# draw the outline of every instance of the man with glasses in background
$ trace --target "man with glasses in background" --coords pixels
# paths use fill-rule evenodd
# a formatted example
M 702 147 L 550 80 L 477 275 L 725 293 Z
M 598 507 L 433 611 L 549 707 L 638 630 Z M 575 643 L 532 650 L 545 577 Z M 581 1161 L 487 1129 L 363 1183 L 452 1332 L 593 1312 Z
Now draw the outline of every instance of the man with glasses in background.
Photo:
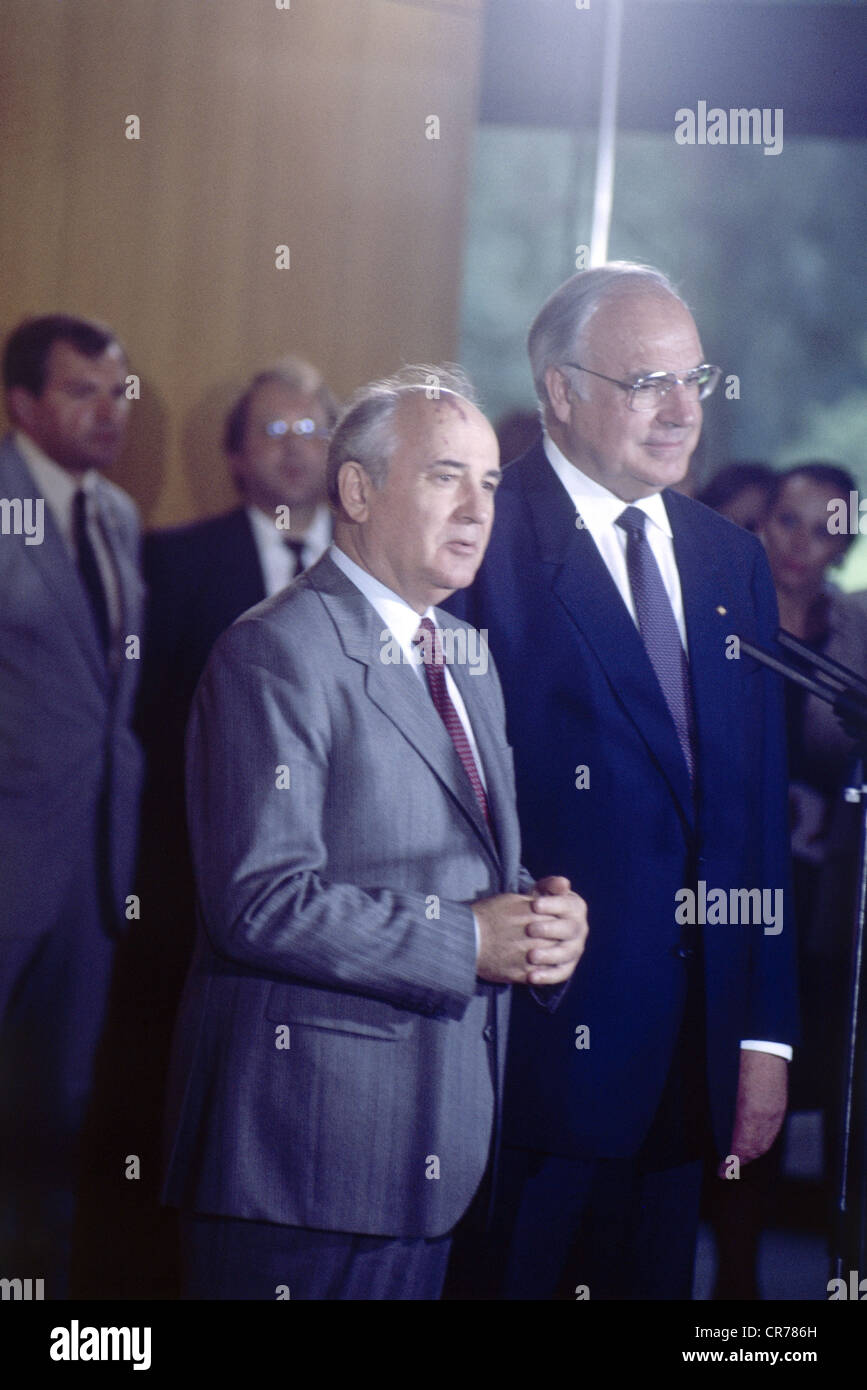
M 288 357 L 253 377 L 226 416 L 222 439 L 241 504 L 228 512 L 201 521 L 150 533 L 144 540 L 144 570 L 148 599 L 138 723 L 147 756 L 142 873 L 152 886 L 165 885 L 173 896 L 182 885 L 186 897 L 170 915 L 187 924 L 192 918 L 192 885 L 185 842 L 183 770 L 184 735 L 192 697 L 215 640 L 242 612 L 282 589 L 321 556 L 331 541 L 332 527 L 325 482 L 327 441 L 338 410 L 335 399 L 317 368 L 298 357 Z M 167 836 L 167 818 L 178 833 Z M 179 848 L 167 854 L 167 841 Z
M 332 527 L 325 482 L 327 442 L 337 411 L 335 399 L 317 368 L 297 357 L 287 357 L 254 376 L 227 413 L 222 442 L 241 503 L 227 512 L 193 523 L 152 532 L 144 540 L 144 568 L 148 597 L 138 726 L 147 756 L 139 889 L 149 926 L 135 969 L 137 1000 L 148 1002 L 147 1049 L 134 1112 L 124 1123 L 153 1162 L 144 1165 L 148 1174 L 156 1173 L 163 1098 L 163 1081 L 177 1000 L 189 959 L 195 910 L 184 801 L 184 737 L 193 694 L 215 640 L 246 610 L 285 587 L 322 555 L 331 541 Z M 169 1253 L 140 1255 L 136 1266 L 146 1272 L 143 1282 L 127 1291 L 139 1298 L 174 1294 Z M 142 1238 L 150 1243 L 168 1215 L 158 1209 L 155 1185 L 142 1197 Z M 171 1249 L 171 1231 L 163 1245 Z
M 225 417 L 223 444 L 241 504 L 228 512 L 193 524 L 153 532 L 146 538 L 144 564 L 149 600 L 141 711 L 147 725 L 153 717 L 163 726 L 166 699 L 174 702 L 181 735 L 196 684 L 215 640 L 242 612 L 282 588 L 323 554 L 331 539 L 331 521 L 325 493 L 326 442 L 336 415 L 336 401 L 315 366 L 290 356 L 253 378 Z
M 144 541 L 144 568 L 148 599 L 139 723 L 148 756 L 147 824 L 153 809 L 159 827 L 156 863 L 163 862 L 166 806 L 172 807 L 183 826 L 183 739 L 193 694 L 214 641 L 242 612 L 282 589 L 321 556 L 331 541 L 332 527 L 325 489 L 327 442 L 338 406 L 317 368 L 299 358 L 288 357 L 254 377 L 230 409 L 223 430 L 224 447 L 241 503 L 230 511 L 202 521 L 150 533 Z
M 536 876 L 556 865 L 587 901 L 591 935 L 582 967 L 556 1015 L 535 1017 L 518 990 L 513 1009 L 498 1198 L 498 1249 L 490 1267 L 506 1269 L 500 1293 L 507 1298 L 690 1298 L 703 1157 L 713 1151 L 727 1177 L 768 1149 L 782 1124 L 796 1015 L 792 919 L 732 921 L 727 905 L 765 901 L 733 890 L 788 889 L 786 786 L 782 701 L 777 679 L 738 652 L 730 633 L 768 646 L 777 632 L 777 602 L 759 541 L 671 488 L 683 478 L 700 434 L 702 407 L 722 373 L 706 361 L 692 315 L 663 274 L 641 265 L 614 263 L 574 275 L 544 304 L 529 333 L 529 353 L 544 426 L 543 439 L 505 471 L 489 550 L 473 586 L 448 606 L 485 630 L 501 677 L 515 761 L 524 861 Z M 470 1279 L 458 1263 L 453 1273 L 457 1297 Z M 714 888 L 717 911 L 704 910 Z

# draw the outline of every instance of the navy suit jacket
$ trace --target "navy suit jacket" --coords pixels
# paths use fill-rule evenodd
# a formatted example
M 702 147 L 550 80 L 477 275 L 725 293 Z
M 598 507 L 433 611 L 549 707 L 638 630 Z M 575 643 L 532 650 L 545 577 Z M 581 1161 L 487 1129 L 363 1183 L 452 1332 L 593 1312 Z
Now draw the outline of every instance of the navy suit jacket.
M 147 534 L 144 541 L 143 564 L 148 599 L 139 723 L 150 758 L 162 766 L 169 763 L 181 801 L 183 794 L 183 738 L 193 694 L 215 640 L 240 614 L 265 598 L 265 585 L 250 523 L 243 506 L 216 517 Z
M 726 1153 L 731 1138 L 741 1039 L 794 1042 L 797 1025 L 793 919 L 790 913 L 785 748 L 781 689 L 777 678 L 746 656 L 726 657 L 726 637 L 733 633 L 766 646 L 774 641 L 778 623 L 775 595 L 763 550 L 756 539 L 690 498 L 665 491 L 684 603 L 697 740 L 697 779 L 694 799 L 674 727 L 638 631 L 588 531 L 577 526 L 574 506 L 539 444 L 508 468 L 498 494 L 492 540 L 474 585 L 446 605 L 486 632 L 502 681 L 515 760 L 524 863 L 534 875 L 565 873 L 588 902 L 590 940 L 565 998 L 555 1015 L 536 1014 L 517 991 L 513 1015 L 504 1134 L 508 1143 L 573 1156 L 623 1156 L 636 1152 L 650 1127 L 672 1062 L 686 996 L 688 935 L 675 919 L 677 891 L 703 880 L 710 888 L 786 890 L 786 922 L 780 935 L 766 934 L 763 925 L 708 925 L 700 930 L 705 984 L 708 1083 L 716 1143 Z
M 213 518 L 149 533 L 144 540 L 143 567 L 148 593 L 141 685 L 136 722 L 146 755 L 146 778 L 142 817 L 141 877 L 143 889 L 159 904 L 162 918 L 172 918 L 171 932 L 178 935 L 179 962 L 184 961 L 189 945 L 189 923 L 192 917 L 192 883 L 184 803 L 184 737 L 193 696 L 214 642 L 242 613 L 265 598 L 265 586 L 252 529 L 243 506 Z

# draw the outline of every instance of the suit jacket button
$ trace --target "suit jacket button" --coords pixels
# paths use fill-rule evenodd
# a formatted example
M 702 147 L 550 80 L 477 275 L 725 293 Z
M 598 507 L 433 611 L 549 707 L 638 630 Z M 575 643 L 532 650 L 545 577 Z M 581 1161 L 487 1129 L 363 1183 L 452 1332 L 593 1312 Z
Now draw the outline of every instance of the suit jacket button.
M 482 1036 L 485 1041 L 491 1043 L 494 1039 L 494 1030 L 493 1026 L 489 1024 L 484 1027 Z
M 674 947 L 672 952 L 676 957 L 684 960 L 693 958 L 695 955 L 695 949 L 691 947 L 680 945 Z

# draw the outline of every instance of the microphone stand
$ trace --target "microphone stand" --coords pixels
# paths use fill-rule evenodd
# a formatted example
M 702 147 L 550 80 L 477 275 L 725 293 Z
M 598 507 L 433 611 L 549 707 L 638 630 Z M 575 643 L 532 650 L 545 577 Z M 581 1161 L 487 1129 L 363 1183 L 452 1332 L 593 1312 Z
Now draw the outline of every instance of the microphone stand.
M 778 645 L 793 656 L 796 661 L 785 660 L 739 637 L 740 650 L 833 706 L 847 734 L 856 741 L 853 784 L 845 789 L 845 800 L 860 805 L 860 825 L 857 891 L 853 929 L 840 1148 L 837 1164 L 833 1229 L 831 1235 L 831 1277 L 843 1280 L 850 1297 L 859 1298 L 859 1289 L 849 1290 L 848 1272 L 856 1271 L 856 1283 L 865 1269 L 865 1238 L 867 1234 L 867 1019 L 865 1015 L 867 996 L 867 818 L 867 682 L 850 669 L 811 649 L 782 628 L 777 636 Z

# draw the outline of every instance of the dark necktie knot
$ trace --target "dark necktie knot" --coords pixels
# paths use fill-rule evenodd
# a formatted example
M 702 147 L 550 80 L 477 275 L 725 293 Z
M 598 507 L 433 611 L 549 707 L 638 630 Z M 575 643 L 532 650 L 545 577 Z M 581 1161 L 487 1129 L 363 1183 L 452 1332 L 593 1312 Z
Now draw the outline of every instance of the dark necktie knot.
M 647 517 L 645 512 L 641 509 L 630 505 L 616 518 L 616 524 L 630 535 L 644 536 Z
M 283 537 L 283 544 L 293 557 L 294 564 L 292 577 L 294 578 L 304 570 L 303 553 L 304 545 L 304 541 L 288 537 Z

